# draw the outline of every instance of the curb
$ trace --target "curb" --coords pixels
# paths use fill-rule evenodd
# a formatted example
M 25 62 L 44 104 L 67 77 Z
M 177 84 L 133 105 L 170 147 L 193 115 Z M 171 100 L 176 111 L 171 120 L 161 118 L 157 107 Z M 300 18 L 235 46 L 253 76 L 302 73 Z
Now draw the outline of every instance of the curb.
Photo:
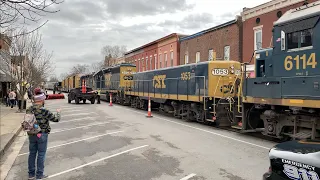
M 15 133 L 12 137 L 4 147 L 5 148 L 1 149 L 0 155 L 0 159 L 2 159 L 2 158 L 5 153 L 5 152 L 10 146 L 14 141 L 19 134 L 22 130 L 22 127 L 19 127 Z

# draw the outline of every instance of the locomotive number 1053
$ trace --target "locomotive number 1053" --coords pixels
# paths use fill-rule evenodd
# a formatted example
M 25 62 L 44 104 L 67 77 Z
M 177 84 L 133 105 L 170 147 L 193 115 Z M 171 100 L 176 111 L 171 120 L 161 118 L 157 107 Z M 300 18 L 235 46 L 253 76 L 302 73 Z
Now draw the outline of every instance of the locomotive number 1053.
M 293 69 L 295 65 L 295 69 L 297 70 L 299 70 L 301 69 L 300 65 L 301 67 L 300 61 L 302 61 L 302 69 L 306 69 L 308 67 L 306 66 L 311 66 L 312 69 L 315 69 L 317 64 L 316 58 L 316 54 L 315 53 L 311 53 L 307 59 L 307 54 L 303 54 L 302 56 L 297 55 L 294 57 L 290 56 L 286 56 L 285 60 L 284 61 L 284 66 L 285 70 L 289 71 Z

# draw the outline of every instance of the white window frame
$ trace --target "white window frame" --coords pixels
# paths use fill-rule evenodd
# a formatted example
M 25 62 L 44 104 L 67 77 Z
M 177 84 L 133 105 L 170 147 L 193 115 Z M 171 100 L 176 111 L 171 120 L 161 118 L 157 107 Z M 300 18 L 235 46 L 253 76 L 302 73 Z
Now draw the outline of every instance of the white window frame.
M 208 61 L 213 61 L 213 49 L 209 49 L 208 54 Z
M 196 63 L 199 63 L 200 61 L 200 52 L 198 52 L 200 51 L 196 52 Z
M 145 65 L 144 58 L 141 58 L 142 64 L 142 71 L 145 71 Z
M 159 68 L 162 68 L 162 54 L 159 54 Z
M 257 42 L 255 41 L 257 41 L 256 36 L 257 33 L 261 32 L 261 47 L 262 49 L 263 37 L 263 31 L 262 30 L 263 26 L 258 26 L 253 28 L 254 32 L 254 50 L 258 50 L 257 46 Z
M 228 45 L 224 47 L 224 59 L 225 61 L 229 61 L 230 59 L 230 48 L 232 48 Z M 228 48 L 228 57 L 226 54 L 226 48 Z
M 174 52 L 172 50 L 170 53 L 170 63 L 172 68 L 174 63 L 174 61 L 173 63 L 174 59 Z
M 168 57 L 167 59 L 167 53 L 165 53 L 165 61 L 164 66 L 166 69 L 167 65 L 167 61 Z
M 187 64 L 189 63 L 188 54 L 185 54 L 184 60 L 186 65 Z
M 148 57 L 146 57 L 145 68 L 146 66 L 146 71 L 148 71 L 149 61 L 148 62 Z
M 159 68 L 158 67 L 157 54 L 155 54 L 154 57 L 155 65 L 155 69 Z

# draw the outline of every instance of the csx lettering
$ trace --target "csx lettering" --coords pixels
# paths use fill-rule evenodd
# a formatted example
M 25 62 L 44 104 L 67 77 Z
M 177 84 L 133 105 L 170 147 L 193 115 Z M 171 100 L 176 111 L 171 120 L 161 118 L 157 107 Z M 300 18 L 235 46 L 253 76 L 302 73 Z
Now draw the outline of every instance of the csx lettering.
M 166 88 L 165 81 L 166 75 L 156 75 L 158 76 L 154 76 L 153 79 L 153 87 L 158 88 Z
M 181 74 L 181 80 L 190 80 L 191 78 L 191 73 L 189 72 L 184 72 L 182 73 Z
M 284 164 L 283 167 L 284 168 L 283 171 L 290 179 L 299 180 L 319 180 L 319 177 L 317 173 L 313 171 L 309 171 L 303 168 L 299 168 L 299 169 L 295 166 L 290 165 L 288 164 Z
M 292 56 L 287 56 L 284 61 L 284 68 L 288 71 L 292 70 L 294 67 L 295 65 L 295 69 L 298 70 L 302 68 L 302 69 L 306 69 L 308 67 L 306 66 L 311 66 L 312 69 L 315 69 L 317 64 L 316 59 L 316 55 L 315 53 L 311 53 L 307 60 L 307 54 L 304 54 L 301 56 L 298 55 L 293 58 Z M 299 62 L 302 61 L 302 64 Z

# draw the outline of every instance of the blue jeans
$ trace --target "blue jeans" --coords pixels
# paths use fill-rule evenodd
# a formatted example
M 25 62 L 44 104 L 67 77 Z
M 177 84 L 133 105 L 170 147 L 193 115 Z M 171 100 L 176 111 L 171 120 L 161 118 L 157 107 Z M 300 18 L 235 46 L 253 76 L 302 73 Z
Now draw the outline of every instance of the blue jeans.
M 44 169 L 44 165 L 47 147 L 48 138 L 48 134 L 46 133 L 42 133 L 41 137 L 39 139 L 37 135 L 29 135 L 29 150 L 28 167 L 29 171 L 28 172 L 30 177 L 34 177 L 36 174 L 36 178 L 41 178 L 43 175 Z M 35 166 L 36 156 L 37 158 L 37 173 L 35 167 Z M 38 157 L 37 155 L 38 152 Z

